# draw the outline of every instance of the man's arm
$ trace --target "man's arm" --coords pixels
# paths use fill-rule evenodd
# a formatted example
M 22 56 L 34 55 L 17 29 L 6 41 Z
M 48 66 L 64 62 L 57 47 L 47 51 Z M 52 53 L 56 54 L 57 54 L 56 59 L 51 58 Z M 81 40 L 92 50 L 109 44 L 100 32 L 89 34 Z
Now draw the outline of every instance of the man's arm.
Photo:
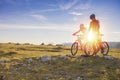
M 91 21 L 89 27 L 88 32 L 89 32 L 91 28 Z
M 98 24 L 98 30 L 99 32 L 98 33 L 100 34 L 100 25 L 99 20 L 97 20 Z

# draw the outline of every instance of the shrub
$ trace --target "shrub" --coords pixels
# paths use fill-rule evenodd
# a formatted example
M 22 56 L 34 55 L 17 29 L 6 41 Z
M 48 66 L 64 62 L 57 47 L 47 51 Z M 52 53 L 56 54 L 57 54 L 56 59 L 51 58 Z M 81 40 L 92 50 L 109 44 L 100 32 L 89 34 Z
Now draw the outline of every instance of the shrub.
M 1 50 L 0 53 L 0 54 L 3 53 L 1 54 L 5 53 L 5 52 Z
M 41 43 L 41 45 L 46 45 L 43 43 Z

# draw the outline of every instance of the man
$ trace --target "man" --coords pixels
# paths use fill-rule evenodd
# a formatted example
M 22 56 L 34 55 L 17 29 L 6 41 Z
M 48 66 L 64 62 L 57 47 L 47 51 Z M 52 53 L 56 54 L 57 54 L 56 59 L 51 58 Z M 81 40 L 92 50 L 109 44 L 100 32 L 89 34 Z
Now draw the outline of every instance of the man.
M 102 54 L 104 51 L 102 45 L 101 41 L 102 43 L 101 39 L 100 34 L 100 25 L 98 20 L 96 20 L 95 15 L 96 14 L 91 14 L 90 17 L 91 20 L 89 29 L 88 30 L 88 31 L 92 31 L 95 36 L 96 36 L 96 40 L 97 40 L 100 46 Z
M 99 21 L 97 19 L 96 21 L 95 14 L 91 14 L 90 17 L 91 21 L 90 24 L 89 31 L 92 30 L 97 37 L 100 33 L 100 28 Z

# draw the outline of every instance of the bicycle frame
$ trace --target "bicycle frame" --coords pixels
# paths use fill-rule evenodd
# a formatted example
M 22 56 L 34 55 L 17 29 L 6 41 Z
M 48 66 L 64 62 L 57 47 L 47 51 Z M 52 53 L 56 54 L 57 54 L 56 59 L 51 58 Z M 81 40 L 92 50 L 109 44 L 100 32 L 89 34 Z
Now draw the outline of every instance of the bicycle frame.
M 86 37 L 85 37 L 81 39 L 81 37 L 84 37 L 80 35 L 75 35 L 77 36 L 77 40 L 74 41 L 78 43 L 78 48 L 81 48 L 79 49 L 84 50 L 84 46 L 86 42 Z

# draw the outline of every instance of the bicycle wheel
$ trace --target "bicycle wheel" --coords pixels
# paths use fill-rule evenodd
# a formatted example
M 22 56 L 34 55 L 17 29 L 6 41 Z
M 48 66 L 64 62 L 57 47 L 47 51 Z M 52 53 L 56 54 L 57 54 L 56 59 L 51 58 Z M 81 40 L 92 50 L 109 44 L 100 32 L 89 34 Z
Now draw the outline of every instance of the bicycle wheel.
M 97 54 L 98 50 L 98 48 L 97 44 L 89 43 L 89 42 L 85 44 L 84 49 L 85 54 L 89 56 L 94 56 L 92 55 Z
M 109 51 L 109 46 L 107 42 L 102 42 L 102 45 L 103 49 L 101 49 L 101 53 L 104 55 L 107 55 Z
M 71 47 L 71 52 L 72 56 L 75 56 L 78 50 L 78 42 L 74 42 Z

